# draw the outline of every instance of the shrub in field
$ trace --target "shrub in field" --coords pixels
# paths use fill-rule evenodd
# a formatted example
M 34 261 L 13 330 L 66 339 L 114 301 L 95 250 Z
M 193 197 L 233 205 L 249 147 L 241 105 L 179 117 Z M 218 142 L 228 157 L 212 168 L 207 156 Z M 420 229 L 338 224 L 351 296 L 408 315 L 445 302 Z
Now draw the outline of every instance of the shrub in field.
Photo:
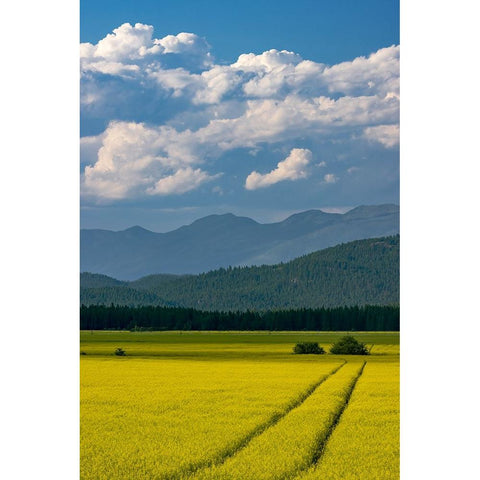
M 126 354 L 126 352 L 121 348 L 117 348 L 114 353 L 116 354 L 114 355 L 121 356 L 125 356 Z
M 317 342 L 302 342 L 296 344 L 293 350 L 294 354 L 323 354 L 325 353 L 324 349 L 320 346 L 319 346 Z
M 336 343 L 334 343 L 330 350 L 330 353 L 335 354 L 365 355 L 369 354 L 368 350 L 365 344 L 358 341 L 353 337 L 349 335 L 347 335 L 338 340 Z

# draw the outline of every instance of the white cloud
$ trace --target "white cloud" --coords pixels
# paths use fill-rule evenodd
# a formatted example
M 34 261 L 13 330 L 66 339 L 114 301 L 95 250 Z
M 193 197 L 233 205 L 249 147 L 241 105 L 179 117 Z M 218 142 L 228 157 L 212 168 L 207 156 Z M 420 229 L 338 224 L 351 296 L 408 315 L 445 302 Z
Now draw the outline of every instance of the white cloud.
M 310 163 L 312 156 L 312 152 L 307 149 L 302 149 L 296 148 L 291 150 L 289 156 L 284 160 L 278 163 L 276 168 L 269 173 L 263 175 L 255 171 L 251 172 L 248 176 L 245 183 L 245 189 L 252 190 L 269 186 L 285 180 L 295 180 L 308 177 L 308 173 L 305 167 Z
M 176 68 L 174 69 L 158 69 L 150 71 L 148 73 L 149 78 L 153 79 L 166 90 L 171 90 L 175 97 L 179 97 L 183 95 L 188 91 L 193 89 L 192 96 L 198 88 L 198 85 L 201 81 L 199 75 L 193 75 L 188 71 L 183 68 Z
M 385 96 L 390 92 L 399 93 L 399 66 L 400 46 L 392 46 L 387 48 L 383 48 L 373 53 L 367 57 L 358 57 L 352 61 L 340 63 L 326 68 L 323 73 L 323 77 L 325 82 L 328 87 L 329 92 L 340 92 L 346 94 L 367 94 L 371 93 Z
M 246 54 L 241 54 L 236 62 L 231 66 L 234 68 L 246 71 L 251 71 L 255 72 L 260 71 L 272 71 L 278 68 L 282 68 L 286 65 L 297 64 L 302 60 L 301 56 L 292 52 L 284 50 L 280 51 L 272 49 L 264 52 L 262 54 L 256 55 L 252 53 Z
M 373 127 L 368 127 L 364 129 L 364 135 L 367 139 L 371 141 L 375 141 L 383 145 L 388 148 L 391 148 L 399 144 L 399 124 L 395 125 L 381 125 Z
M 112 122 L 102 138 L 102 146 L 98 152 L 98 157 L 94 165 L 86 167 L 84 172 L 86 190 L 100 197 L 119 198 L 145 193 L 145 186 L 151 188 L 150 182 L 164 176 L 164 168 L 173 169 L 203 163 L 206 157 L 216 160 L 225 152 L 238 148 L 253 148 L 263 143 L 270 144 L 287 141 L 294 141 L 299 137 L 307 135 L 314 136 L 322 135 L 332 137 L 341 135 L 374 122 L 381 123 L 393 119 L 398 106 L 398 100 L 394 98 L 386 99 L 375 97 L 344 97 L 334 100 L 324 97 L 306 99 L 296 96 L 290 96 L 279 102 L 272 100 L 248 100 L 245 112 L 237 118 L 211 119 L 207 125 L 196 130 L 187 129 L 180 131 L 170 126 L 149 127 L 131 122 Z M 251 189 L 273 183 L 272 179 L 281 179 L 290 163 L 287 163 L 265 177 L 253 171 L 247 180 L 247 188 Z M 295 175 L 294 169 L 290 174 Z
M 192 33 L 181 32 L 177 35 L 169 35 L 160 39 L 153 39 L 153 26 L 137 23 L 133 26 L 128 23 L 124 23 L 94 45 L 90 43 L 81 43 L 80 48 L 81 67 L 83 72 L 90 71 L 113 75 L 118 75 L 126 71 L 132 71 L 139 72 L 141 77 L 146 71 L 154 69 L 159 71 L 162 67 L 159 61 L 168 62 L 166 55 L 173 54 L 180 58 L 185 57 L 189 59 L 195 58 L 195 64 L 206 68 L 213 63 L 213 59 L 209 51 L 210 47 L 205 40 Z
M 109 61 L 115 62 L 138 59 L 150 55 L 160 53 L 163 48 L 154 44 L 152 39 L 153 27 L 151 26 L 138 23 L 133 26 L 126 22 L 102 39 L 95 45 L 88 43 L 81 44 L 81 59 L 102 58 Z
M 131 65 L 113 61 L 108 61 L 100 60 L 91 63 L 88 65 L 88 69 L 93 72 L 97 72 L 112 75 L 118 75 L 131 73 L 135 73 L 139 72 L 140 68 L 138 65 Z
M 138 23 L 133 26 L 125 23 L 94 45 L 87 43 L 81 44 L 82 71 L 89 71 L 114 75 L 136 74 L 141 82 L 149 78 L 157 80 L 159 87 L 173 88 L 162 80 L 171 76 L 178 77 L 179 73 L 172 73 L 171 56 L 178 57 L 180 63 L 173 66 L 184 70 L 181 85 L 173 87 L 176 97 L 183 93 L 196 104 L 216 103 L 225 96 L 238 92 L 239 85 L 246 98 L 280 98 L 286 95 L 299 94 L 317 96 L 339 93 L 350 95 L 399 95 L 399 46 L 394 46 L 381 49 L 367 57 L 359 57 L 351 61 L 330 66 L 304 59 L 296 53 L 284 50 L 280 51 L 273 49 L 258 55 L 252 53 L 240 55 L 236 62 L 226 66 L 214 65 L 208 42 L 192 33 L 183 32 L 158 39 L 153 38 L 153 27 Z M 202 73 L 192 73 L 192 69 L 201 69 Z
M 153 187 L 147 189 L 147 193 L 153 195 L 160 195 L 181 194 L 195 189 L 199 186 L 218 177 L 219 175 L 210 176 L 205 172 L 199 169 L 193 169 L 190 167 L 182 168 L 178 170 L 172 175 L 167 176 L 157 181 Z
M 223 151 L 239 147 L 253 147 L 262 142 L 271 143 L 295 139 L 307 135 L 326 135 L 333 136 L 349 132 L 363 126 L 390 121 L 396 118 L 398 110 L 398 101 L 394 99 L 384 99 L 376 97 L 342 97 L 336 100 L 325 97 L 305 98 L 298 96 L 286 96 L 281 103 L 272 99 L 258 100 L 250 100 L 246 102 L 246 109 L 243 115 L 229 119 L 212 119 L 208 125 L 192 133 L 191 137 L 203 143 L 207 142 L 216 145 Z
M 96 162 L 98 152 L 102 145 L 102 135 L 96 136 L 84 137 L 80 139 L 80 149 L 81 155 L 80 160 L 82 164 L 91 164 Z
M 82 193 L 97 198 L 131 198 L 155 193 L 161 195 L 191 191 L 224 170 L 222 163 L 224 153 L 240 148 L 257 151 L 273 146 L 291 149 L 301 139 L 307 141 L 309 146 L 325 142 L 338 145 L 330 157 L 339 159 L 344 152 L 343 145 L 364 139 L 388 148 L 398 146 L 399 90 L 399 46 L 381 49 L 368 56 L 330 66 L 304 59 L 295 52 L 270 50 L 259 55 L 243 54 L 231 65 L 214 65 L 206 40 L 186 32 L 155 39 L 152 25 L 122 25 L 96 44 L 81 44 L 82 85 L 81 114 L 85 122 L 104 120 L 108 126 L 103 133 L 82 141 L 82 163 L 86 165 L 82 178 Z M 287 163 L 292 154 L 275 169 L 264 175 L 254 171 L 247 178 L 248 186 L 255 188 L 303 174 L 296 171 L 295 162 Z M 337 178 L 329 173 L 323 181 L 333 183 Z M 265 171 L 258 154 L 256 170 Z M 204 172 L 205 163 L 213 173 Z M 311 175 L 319 175 L 319 171 L 314 169 Z
M 170 149 L 170 154 L 165 150 L 168 139 L 168 129 L 162 128 L 149 128 L 144 125 L 131 122 L 112 122 L 104 133 L 98 137 L 91 137 L 83 141 L 86 147 L 101 143 L 95 164 L 86 166 L 83 177 L 83 190 L 84 194 L 106 199 L 117 199 L 128 198 L 150 194 L 158 194 L 163 195 L 187 192 L 216 177 L 211 176 L 199 169 L 194 169 L 189 166 L 192 159 L 188 154 L 183 155 L 180 147 L 176 149 Z
M 170 53 L 181 54 L 187 54 L 203 56 L 207 58 L 211 59 L 210 51 L 210 47 L 206 41 L 195 34 L 182 32 L 177 35 L 168 35 L 164 38 L 155 40 L 154 43 L 163 47 L 162 53 L 166 54 Z
M 324 175 L 324 182 L 327 183 L 331 184 L 332 183 L 336 183 L 338 179 L 334 174 L 331 173 L 329 174 Z
M 209 71 L 202 72 L 198 89 L 195 93 L 193 99 L 193 103 L 198 104 L 211 104 L 220 102 L 224 95 L 233 90 L 241 83 L 241 76 L 231 68 L 228 66 L 213 66 Z

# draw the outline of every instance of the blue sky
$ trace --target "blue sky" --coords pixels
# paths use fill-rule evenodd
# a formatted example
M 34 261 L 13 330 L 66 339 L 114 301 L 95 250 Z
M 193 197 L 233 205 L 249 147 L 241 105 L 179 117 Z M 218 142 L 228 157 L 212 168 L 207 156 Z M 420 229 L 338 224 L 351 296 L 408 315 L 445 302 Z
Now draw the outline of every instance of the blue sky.
M 139 2 L 81 1 L 81 223 L 84 228 L 120 229 L 137 224 L 156 231 L 165 231 L 211 213 L 231 212 L 264 222 L 280 220 L 292 212 L 314 208 L 340 211 L 359 204 L 398 203 L 399 69 L 399 25 L 397 1 L 261 1 L 225 2 L 213 1 Z
M 95 43 L 114 28 L 124 23 L 147 23 L 155 26 L 155 32 L 159 36 L 186 31 L 207 38 L 216 57 L 225 62 L 233 62 L 242 52 L 260 53 L 271 48 L 292 50 L 311 60 L 332 64 L 370 53 L 381 47 L 399 43 L 399 0 L 244 0 L 240 1 L 212 0 L 177 0 L 173 2 L 151 0 L 134 2 L 130 0 L 81 0 L 80 5 L 81 41 Z

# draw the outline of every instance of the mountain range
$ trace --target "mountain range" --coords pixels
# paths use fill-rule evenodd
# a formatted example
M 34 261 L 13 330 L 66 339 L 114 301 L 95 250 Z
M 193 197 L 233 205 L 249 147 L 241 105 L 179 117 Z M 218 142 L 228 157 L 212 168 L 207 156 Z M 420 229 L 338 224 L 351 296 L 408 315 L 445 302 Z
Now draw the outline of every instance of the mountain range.
M 312 252 L 342 243 L 357 240 L 399 234 L 399 206 L 391 204 L 371 206 L 359 206 L 343 214 L 324 212 L 320 210 L 310 210 L 292 215 L 280 222 L 267 224 L 258 223 L 252 219 L 231 214 L 211 215 L 195 221 L 191 224 L 166 233 L 156 233 L 137 226 L 121 231 L 114 231 L 95 229 L 82 229 L 80 238 L 81 256 L 80 271 L 102 274 L 122 280 L 133 280 L 151 274 L 196 274 L 230 266 L 271 265 L 287 261 Z

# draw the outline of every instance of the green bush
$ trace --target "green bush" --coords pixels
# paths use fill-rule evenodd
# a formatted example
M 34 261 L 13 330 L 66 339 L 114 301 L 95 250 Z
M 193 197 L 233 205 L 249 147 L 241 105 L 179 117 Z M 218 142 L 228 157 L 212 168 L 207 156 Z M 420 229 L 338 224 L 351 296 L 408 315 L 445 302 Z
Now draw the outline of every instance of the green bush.
M 329 353 L 336 354 L 362 355 L 368 355 L 369 352 L 365 344 L 360 342 L 353 337 L 349 335 L 343 337 L 333 344 Z
M 121 356 L 126 356 L 126 352 L 121 348 L 117 348 L 114 353 L 116 354 L 114 355 Z
M 294 354 L 323 354 L 325 353 L 324 349 L 320 346 L 319 346 L 317 342 L 302 342 L 296 344 L 293 350 Z

